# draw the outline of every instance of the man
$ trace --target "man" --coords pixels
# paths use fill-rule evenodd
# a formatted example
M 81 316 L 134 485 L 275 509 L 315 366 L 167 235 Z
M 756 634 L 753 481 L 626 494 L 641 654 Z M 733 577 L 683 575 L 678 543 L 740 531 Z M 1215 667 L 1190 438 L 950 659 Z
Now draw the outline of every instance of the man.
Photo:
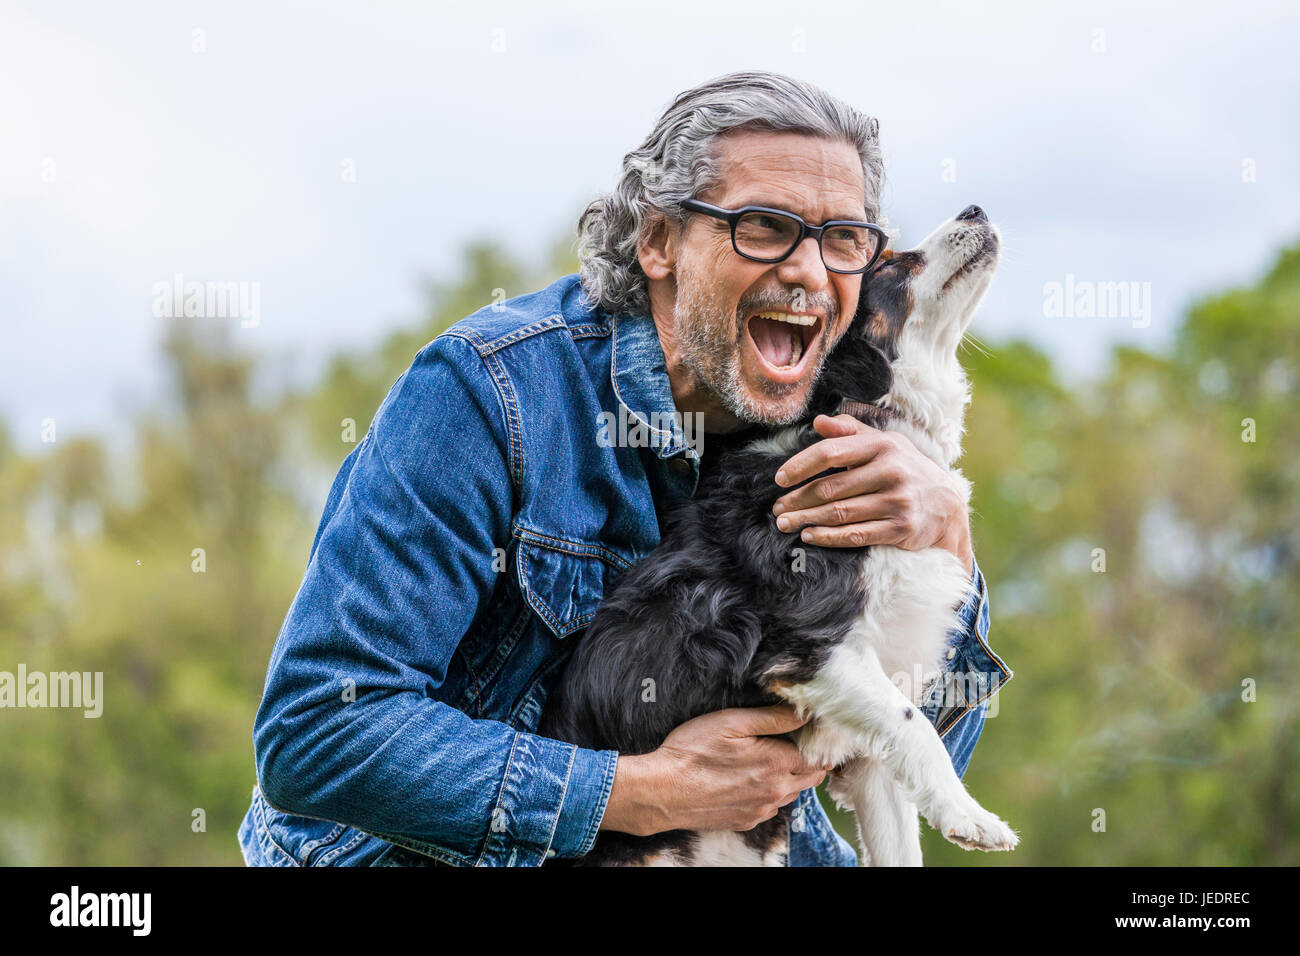
M 658 512 L 672 498 L 694 494 L 702 459 L 681 423 L 698 420 L 720 441 L 753 424 L 787 423 L 800 418 L 821 364 L 854 315 L 863 275 L 828 271 L 817 238 L 803 240 L 780 262 L 759 263 L 736 253 L 728 223 L 682 210 L 681 201 L 696 198 L 730 209 L 753 203 L 789 211 L 815 226 L 832 219 L 875 220 L 883 168 L 873 120 L 809 85 L 769 73 L 739 73 L 679 95 L 642 146 L 626 157 L 619 187 L 587 208 L 580 222 L 582 273 L 463 319 L 426 346 L 393 387 L 361 443 L 345 460 L 330 492 L 302 584 L 273 651 L 254 735 L 259 784 L 239 835 L 247 862 L 265 865 L 531 865 L 585 854 L 601 828 L 646 835 L 674 828 L 745 830 L 798 800 L 791 836 L 791 865 L 853 864 L 853 850 L 833 832 L 813 792 L 828 768 L 808 765 L 782 735 L 800 725 L 788 706 L 723 711 L 689 720 L 650 755 L 585 750 L 533 734 L 553 680 L 615 578 L 659 543 Z M 980 591 L 954 646 L 953 667 L 999 673 L 985 639 L 989 619 L 964 507 L 945 474 L 905 441 L 841 417 L 815 423 L 826 440 L 790 459 L 776 479 L 790 487 L 833 466 L 845 469 L 787 495 L 775 506 L 785 529 L 810 544 L 837 547 L 889 542 L 906 548 L 946 547 L 965 561 Z M 986 699 L 927 709 L 963 772 L 984 720 Z M 747 320 L 761 309 L 816 317 L 816 336 L 794 362 L 776 327 L 753 333 Z M 630 422 L 642 440 L 609 440 L 609 414 Z

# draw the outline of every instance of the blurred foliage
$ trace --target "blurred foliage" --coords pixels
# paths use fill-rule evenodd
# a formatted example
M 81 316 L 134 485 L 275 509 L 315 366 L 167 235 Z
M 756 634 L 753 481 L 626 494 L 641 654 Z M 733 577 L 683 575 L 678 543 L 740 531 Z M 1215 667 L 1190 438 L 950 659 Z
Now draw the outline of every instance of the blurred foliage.
M 1100 379 L 1067 388 L 1042 353 L 1020 341 L 964 353 L 975 387 L 963 467 L 975 485 L 975 547 L 990 588 L 991 644 L 1016 672 L 989 721 L 966 778 L 972 792 L 1021 831 L 1021 848 L 1010 856 L 967 855 L 925 828 L 927 861 L 938 864 L 1300 864 L 1299 570 L 1300 424 L 1295 416 L 1300 342 L 1300 246 L 1285 251 L 1263 281 L 1197 303 L 1163 355 L 1121 347 Z M 78 709 L 0 711 L 0 864 L 239 864 L 235 834 L 254 782 L 250 731 L 272 643 L 300 579 L 329 480 L 348 451 L 347 419 L 357 440 L 389 388 L 424 341 L 492 299 L 532 290 L 577 267 L 571 243 L 559 243 L 543 269 L 531 273 L 488 243 L 468 247 L 459 283 L 430 289 L 430 315 L 369 351 L 335 357 L 314 386 L 258 402 L 252 382 L 259 363 L 219 325 L 175 321 L 162 350 L 174 384 L 169 408 L 100 438 L 62 437 L 36 455 L 23 454 L 0 428 L 0 670 L 105 672 L 104 716 L 87 720 Z M 206 815 L 204 831 L 191 827 L 197 809 Z M 832 814 L 847 836 L 852 822 Z

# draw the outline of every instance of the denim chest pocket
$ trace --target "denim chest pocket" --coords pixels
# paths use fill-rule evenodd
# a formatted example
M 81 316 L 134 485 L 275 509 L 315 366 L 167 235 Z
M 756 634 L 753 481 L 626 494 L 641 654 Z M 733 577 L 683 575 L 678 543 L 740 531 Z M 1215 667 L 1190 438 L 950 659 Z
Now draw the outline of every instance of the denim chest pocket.
M 487 709 L 502 711 L 502 720 L 531 733 L 538 727 L 551 684 L 567 661 L 577 635 L 593 621 L 604 597 L 622 569 L 615 565 L 628 563 L 601 546 L 588 544 L 516 530 L 515 570 L 519 593 L 531 625 L 526 632 L 531 635 L 515 655 L 521 680 L 508 690 L 502 686 L 486 704 Z
M 516 559 L 516 567 L 521 593 L 526 603 L 556 637 L 565 638 L 585 628 L 593 619 L 606 592 L 629 563 L 625 558 L 600 545 L 587 544 L 515 529 L 519 544 Z

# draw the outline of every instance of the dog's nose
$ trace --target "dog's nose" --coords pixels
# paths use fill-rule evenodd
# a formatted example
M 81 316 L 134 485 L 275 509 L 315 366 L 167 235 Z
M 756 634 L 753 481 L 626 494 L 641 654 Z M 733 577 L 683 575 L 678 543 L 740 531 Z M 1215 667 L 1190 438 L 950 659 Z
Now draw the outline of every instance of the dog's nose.
M 956 218 L 957 220 L 966 221 L 988 222 L 988 218 L 982 208 L 973 204 L 966 207 Z

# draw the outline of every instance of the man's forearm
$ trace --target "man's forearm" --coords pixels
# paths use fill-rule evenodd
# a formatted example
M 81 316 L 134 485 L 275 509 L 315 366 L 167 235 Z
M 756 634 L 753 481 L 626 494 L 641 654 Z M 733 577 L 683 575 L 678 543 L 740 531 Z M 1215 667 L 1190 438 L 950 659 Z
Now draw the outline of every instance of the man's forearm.
M 499 721 L 472 719 L 459 710 L 417 694 L 398 693 L 336 705 L 326 700 L 309 707 L 298 701 L 279 706 L 273 687 L 254 734 L 260 782 L 269 803 L 285 812 L 341 821 L 377 836 L 469 862 L 534 864 L 551 855 L 577 856 L 590 848 L 614 771 L 614 752 L 592 751 L 518 731 Z

